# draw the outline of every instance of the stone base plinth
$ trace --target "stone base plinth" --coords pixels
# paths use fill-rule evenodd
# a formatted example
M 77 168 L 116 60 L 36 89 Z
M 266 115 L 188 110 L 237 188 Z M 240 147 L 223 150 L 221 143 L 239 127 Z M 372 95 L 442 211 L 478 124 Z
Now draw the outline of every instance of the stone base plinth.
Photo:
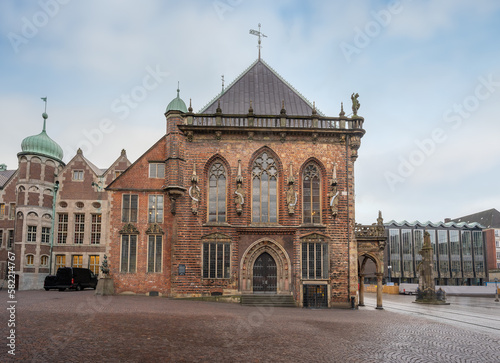
M 96 288 L 95 295 L 104 295 L 102 296 L 110 295 L 114 295 L 114 283 L 112 278 L 110 277 L 106 277 L 104 278 L 100 278 L 98 281 Z

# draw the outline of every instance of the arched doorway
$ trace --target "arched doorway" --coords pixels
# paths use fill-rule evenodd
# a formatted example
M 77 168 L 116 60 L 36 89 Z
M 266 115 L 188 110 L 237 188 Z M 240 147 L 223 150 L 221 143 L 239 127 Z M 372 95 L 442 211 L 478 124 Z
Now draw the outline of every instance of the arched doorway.
M 240 264 L 240 290 L 242 294 L 264 293 L 289 295 L 291 292 L 291 264 L 289 256 L 283 247 L 278 243 L 267 238 L 263 238 L 251 244 L 243 254 Z
M 253 267 L 253 293 L 276 293 L 277 289 L 277 266 L 275 261 L 273 257 L 268 253 L 264 251 L 255 261 Z

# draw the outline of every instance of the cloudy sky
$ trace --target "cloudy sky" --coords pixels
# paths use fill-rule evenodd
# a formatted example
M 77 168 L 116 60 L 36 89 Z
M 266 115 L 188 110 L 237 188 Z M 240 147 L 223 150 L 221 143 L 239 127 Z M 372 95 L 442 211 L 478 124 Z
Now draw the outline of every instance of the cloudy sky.
M 0 3 L 0 99 L 2 139 L 0 146 L 0 162 L 15 170 L 22 140 L 41 131 L 44 105 L 40 97 L 48 97 L 47 133 L 64 149 L 64 162 L 70 161 L 80 146 L 85 156 L 100 168 L 107 168 L 125 147 L 129 160 L 134 161 L 165 133 L 164 112 L 180 81 L 181 97 L 198 112 L 221 90 L 221 74 L 227 84 L 244 71 L 257 57 L 257 38 L 248 32 L 261 24 L 264 35 L 262 58 L 325 114 L 331 116 L 339 115 L 341 101 L 349 108 L 351 92 L 358 92 L 366 131 L 356 164 L 356 216 L 359 223 L 374 223 L 379 209 L 386 220 L 441 221 L 500 206 L 497 183 L 500 173 L 500 61 L 500 3 L 491 1 L 279 1 L 222 0 L 194 1 L 107 1 L 50 0 L 30 1 L 4 0 Z

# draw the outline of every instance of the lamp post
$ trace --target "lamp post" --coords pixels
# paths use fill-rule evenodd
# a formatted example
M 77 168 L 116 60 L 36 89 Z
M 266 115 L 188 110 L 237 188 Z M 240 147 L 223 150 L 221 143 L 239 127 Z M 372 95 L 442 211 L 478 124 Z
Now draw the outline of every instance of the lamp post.
M 494 279 L 495 285 L 495 302 L 499 302 L 498 293 L 498 289 L 497 285 L 498 281 L 498 278 L 496 278 Z
M 53 253 L 54 237 L 55 219 L 56 199 L 57 193 L 59 186 L 59 181 L 56 181 L 54 185 L 53 195 L 52 216 L 52 225 L 50 237 L 50 243 L 49 264 L 49 275 L 52 275 L 52 267 Z

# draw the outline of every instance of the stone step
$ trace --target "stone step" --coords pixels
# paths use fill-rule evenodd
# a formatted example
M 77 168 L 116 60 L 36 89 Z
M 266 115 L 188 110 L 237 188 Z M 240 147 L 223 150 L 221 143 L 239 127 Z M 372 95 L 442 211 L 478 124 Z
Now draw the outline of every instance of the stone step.
M 286 307 L 296 307 L 295 301 L 292 295 L 286 295 L 264 294 L 254 294 L 250 295 L 241 295 L 241 304 L 249 306 L 263 306 Z

